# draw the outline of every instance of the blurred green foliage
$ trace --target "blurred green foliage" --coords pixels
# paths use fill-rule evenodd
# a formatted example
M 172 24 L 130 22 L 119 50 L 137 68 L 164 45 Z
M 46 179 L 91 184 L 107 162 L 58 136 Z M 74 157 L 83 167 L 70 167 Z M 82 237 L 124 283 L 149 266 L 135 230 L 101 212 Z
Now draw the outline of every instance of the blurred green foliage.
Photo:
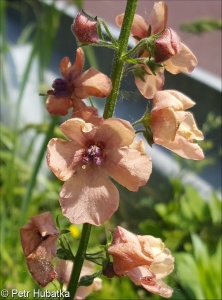
M 201 19 L 193 21 L 195 22 L 186 23 L 182 23 L 180 27 L 181 30 L 184 31 L 194 34 L 195 34 L 199 35 L 205 33 L 203 32 L 208 32 L 216 30 L 222 30 L 222 21 L 218 19 L 211 19 L 207 18 L 205 19 Z

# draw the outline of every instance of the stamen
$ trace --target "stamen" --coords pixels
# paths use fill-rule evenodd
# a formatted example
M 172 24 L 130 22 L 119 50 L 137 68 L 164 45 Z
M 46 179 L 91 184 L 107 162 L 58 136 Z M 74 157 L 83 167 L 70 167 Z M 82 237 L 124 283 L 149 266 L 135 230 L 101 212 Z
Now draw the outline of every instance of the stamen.
M 152 286 L 155 286 L 156 284 L 155 280 L 155 276 L 151 276 L 153 275 L 149 276 L 142 277 L 141 281 L 144 285 L 145 284 Z
M 68 96 L 70 93 L 69 87 L 67 81 L 63 79 L 59 78 L 55 79 L 52 85 L 52 88 L 55 90 L 51 90 L 47 91 L 48 96 L 49 95 L 53 95 L 52 94 L 56 96 Z
M 91 144 L 85 152 L 82 158 L 83 163 L 84 163 L 82 167 L 84 170 L 86 167 L 86 166 L 92 163 L 94 163 L 98 166 L 101 166 L 103 162 L 103 153 L 101 148 L 94 144 Z M 84 165 L 84 169 L 83 167 Z

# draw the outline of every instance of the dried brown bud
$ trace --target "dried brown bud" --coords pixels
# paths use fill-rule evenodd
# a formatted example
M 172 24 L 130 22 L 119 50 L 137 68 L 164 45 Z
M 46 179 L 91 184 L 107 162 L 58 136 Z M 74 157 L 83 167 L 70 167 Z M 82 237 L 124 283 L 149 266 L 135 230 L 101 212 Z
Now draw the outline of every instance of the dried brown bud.
M 71 29 L 76 38 L 80 43 L 87 44 L 94 43 L 98 43 L 99 39 L 97 31 L 97 21 L 94 20 L 85 14 L 83 13 L 78 13 L 71 27 Z
M 160 36 L 159 38 L 155 40 L 154 45 L 154 59 L 156 63 L 161 63 L 167 60 L 171 57 L 175 55 L 179 52 L 181 48 L 181 44 L 180 39 L 176 32 L 169 28 L 168 28 L 164 30 L 164 31 Z

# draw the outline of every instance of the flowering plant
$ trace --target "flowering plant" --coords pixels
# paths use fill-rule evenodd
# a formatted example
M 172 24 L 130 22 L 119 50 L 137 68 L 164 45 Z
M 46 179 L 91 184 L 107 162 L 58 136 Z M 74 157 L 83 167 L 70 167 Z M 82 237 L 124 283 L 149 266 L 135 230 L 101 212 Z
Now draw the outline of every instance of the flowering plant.
M 119 226 L 114 231 L 113 238 L 107 240 L 106 245 L 100 245 L 100 251 L 89 255 L 86 250 L 93 225 L 100 226 L 110 219 L 118 209 L 120 199 L 116 182 L 132 192 L 137 192 L 140 187 L 146 184 L 152 174 L 152 159 L 146 151 L 145 143 L 162 145 L 185 159 L 202 160 L 205 156 L 196 141 L 203 140 L 203 133 L 198 129 L 192 113 L 186 111 L 195 104 L 190 98 L 176 90 L 163 90 L 165 69 L 173 74 L 181 72 L 191 72 L 197 64 L 196 58 L 189 48 L 183 44 L 178 36 L 171 28 L 167 28 L 167 5 L 163 2 L 154 3 L 148 22 L 136 14 L 137 0 L 127 0 L 125 14 L 118 15 L 116 21 L 121 30 L 118 40 L 113 37 L 105 22 L 97 17 L 93 18 L 82 12 L 77 15 L 72 25 L 71 29 L 79 43 L 74 64 L 72 66 L 68 57 L 64 57 L 60 63 L 60 70 L 63 78 L 54 79 L 52 89 L 47 91 L 46 110 L 53 116 L 67 116 L 67 120 L 60 125 L 61 132 L 65 138 L 55 137 L 48 141 L 46 161 L 48 166 L 58 179 L 64 182 L 58 197 L 63 215 L 74 225 L 82 225 L 82 231 L 77 251 L 74 255 L 70 244 L 63 243 L 63 235 L 71 231 L 61 229 L 58 220 L 56 229 L 49 212 L 32 217 L 30 223 L 21 228 L 21 240 L 28 267 L 33 277 L 43 287 L 53 280 L 57 280 L 64 285 L 70 299 L 82 299 L 92 291 L 101 287 L 101 280 L 96 277 L 106 276 L 109 278 L 127 276 L 137 285 L 141 285 L 148 291 L 168 298 L 172 296 L 173 289 L 162 280 L 174 270 L 174 259 L 170 251 L 159 238 L 148 235 L 136 235 Z M 135 84 L 142 95 L 153 104 L 150 112 L 147 107 L 141 119 L 131 124 L 123 119 L 115 118 L 114 114 L 121 82 L 126 66 L 135 74 Z M 84 62 L 84 47 L 97 46 L 112 48 L 115 52 L 110 78 L 93 67 L 83 72 Z M 84 99 L 89 98 L 92 104 L 91 96 L 106 98 L 103 115 L 99 115 L 96 107 L 85 104 Z M 128 40 L 131 33 L 136 42 L 135 48 L 128 50 Z M 86 267 L 89 260 L 97 265 L 96 273 L 92 270 L 94 266 Z M 137 139 L 136 135 L 140 131 L 143 135 L 143 139 Z M 102 28 L 106 31 L 109 40 L 105 39 Z M 61 246 L 56 250 L 57 238 Z M 67 114 L 71 108 L 71 117 Z M 141 126 L 137 131 L 136 126 Z M 43 271 L 45 276 L 40 276 Z

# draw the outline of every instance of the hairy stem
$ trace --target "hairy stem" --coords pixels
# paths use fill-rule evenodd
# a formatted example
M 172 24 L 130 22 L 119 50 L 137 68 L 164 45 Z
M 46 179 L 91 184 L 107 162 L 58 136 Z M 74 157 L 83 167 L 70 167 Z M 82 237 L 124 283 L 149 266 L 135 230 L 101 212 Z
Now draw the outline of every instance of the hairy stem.
M 78 249 L 75 258 L 75 260 L 67 291 L 69 292 L 69 298 L 66 298 L 64 299 L 73 300 L 76 293 L 78 287 L 78 283 L 82 267 L 84 260 L 87 247 L 90 235 L 92 225 L 85 223 L 83 226 L 81 236 L 79 243 Z
M 128 45 L 128 41 L 133 20 L 138 0 L 128 0 L 127 2 L 123 23 L 121 29 L 121 30 L 118 41 L 119 47 L 117 51 L 116 51 L 114 55 L 112 71 L 111 75 L 112 85 L 113 87 L 111 92 L 107 99 L 104 111 L 103 117 L 105 118 L 109 118 L 113 116 L 117 100 L 117 98 L 120 86 L 123 73 L 124 64 L 124 60 L 122 58 L 126 53 Z

